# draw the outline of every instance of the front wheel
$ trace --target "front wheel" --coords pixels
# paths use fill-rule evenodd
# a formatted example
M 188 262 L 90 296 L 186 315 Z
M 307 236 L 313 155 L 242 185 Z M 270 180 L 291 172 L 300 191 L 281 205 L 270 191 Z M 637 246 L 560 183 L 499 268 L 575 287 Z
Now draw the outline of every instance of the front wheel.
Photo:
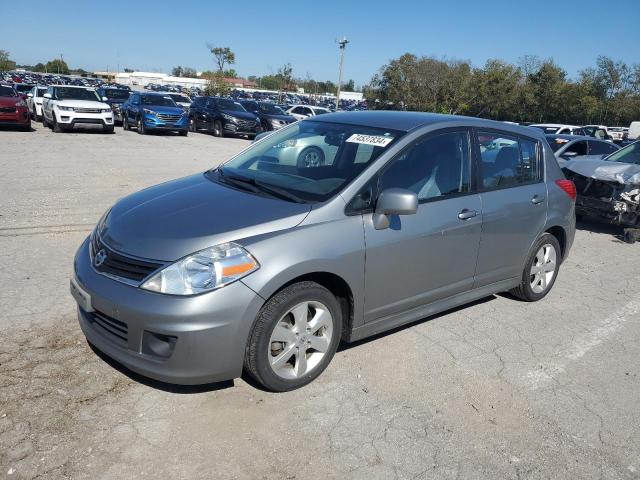
M 55 112 L 52 116 L 53 124 L 52 125 L 53 132 L 58 133 L 60 133 L 64 131 L 63 127 L 58 124 L 55 114 Z
M 213 123 L 213 135 L 216 137 L 222 137 L 224 136 L 222 124 L 219 120 L 215 120 Z
M 126 114 L 124 114 L 123 117 L 122 124 L 123 130 L 130 130 L 130 126 L 128 122 L 128 118 Z
M 511 291 L 513 295 L 522 300 L 530 302 L 537 301 L 545 297 L 549 292 L 555 282 L 561 260 L 561 251 L 559 243 L 555 236 L 545 232 L 534 244 L 527 262 L 524 269 L 520 285 Z
M 147 134 L 142 117 L 138 117 L 137 122 L 137 133 L 143 135 Z
M 114 132 L 114 126 L 108 126 L 104 125 L 103 128 L 103 132 L 107 134 L 113 134 Z
M 193 133 L 195 133 L 197 130 L 195 119 L 192 117 L 190 118 L 189 119 L 189 131 Z
M 179 131 L 179 133 L 180 136 L 186 136 L 184 137 L 188 136 L 188 131 L 186 130 L 183 130 Z
M 267 390 L 282 392 L 297 389 L 309 383 L 319 376 L 329 364 L 337 349 L 342 331 L 342 312 L 339 302 L 331 292 L 315 282 L 306 281 L 291 285 L 274 295 L 263 307 L 259 313 L 249 338 L 245 353 L 245 371 Z
M 325 158 L 324 157 L 324 152 L 319 148 L 315 146 L 309 146 L 301 151 L 297 159 L 297 168 L 309 168 L 318 167 L 324 165 Z

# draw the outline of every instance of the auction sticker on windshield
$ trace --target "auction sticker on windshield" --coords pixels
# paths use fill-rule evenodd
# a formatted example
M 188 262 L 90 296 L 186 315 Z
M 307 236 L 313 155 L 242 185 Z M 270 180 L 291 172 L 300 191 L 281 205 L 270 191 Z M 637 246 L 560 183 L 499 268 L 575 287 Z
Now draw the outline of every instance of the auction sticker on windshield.
M 353 134 L 345 141 L 349 143 L 354 143 L 370 145 L 375 146 L 386 147 L 394 138 L 392 137 L 375 135 L 357 134 Z

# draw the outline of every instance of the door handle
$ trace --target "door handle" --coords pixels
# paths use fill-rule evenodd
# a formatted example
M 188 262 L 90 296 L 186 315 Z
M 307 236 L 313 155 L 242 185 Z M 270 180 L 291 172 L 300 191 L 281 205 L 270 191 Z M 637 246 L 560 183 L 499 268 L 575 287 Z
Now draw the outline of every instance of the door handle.
M 545 198 L 544 196 L 534 195 L 531 200 L 531 203 L 535 205 L 542 204 L 540 203 L 544 202 Z
M 474 217 L 477 215 L 477 211 L 473 210 L 464 209 L 458 214 L 458 218 L 461 220 L 466 220 Z

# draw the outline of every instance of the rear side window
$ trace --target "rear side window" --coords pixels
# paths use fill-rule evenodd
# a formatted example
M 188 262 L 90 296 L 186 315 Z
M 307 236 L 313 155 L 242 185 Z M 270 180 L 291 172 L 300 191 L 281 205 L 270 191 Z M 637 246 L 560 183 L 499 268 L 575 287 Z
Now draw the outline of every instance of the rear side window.
M 451 132 L 428 137 L 409 148 L 399 155 L 384 172 L 380 178 L 380 191 L 390 188 L 403 188 L 415 192 L 421 201 L 456 194 L 470 192 L 470 169 L 469 138 L 467 132 Z
M 607 155 L 613 153 L 619 149 L 613 145 L 606 142 L 601 142 L 589 141 L 589 155 Z
M 504 188 L 536 182 L 541 179 L 540 156 L 538 142 L 507 135 L 496 133 L 479 132 L 478 139 L 482 171 L 482 186 L 486 189 Z

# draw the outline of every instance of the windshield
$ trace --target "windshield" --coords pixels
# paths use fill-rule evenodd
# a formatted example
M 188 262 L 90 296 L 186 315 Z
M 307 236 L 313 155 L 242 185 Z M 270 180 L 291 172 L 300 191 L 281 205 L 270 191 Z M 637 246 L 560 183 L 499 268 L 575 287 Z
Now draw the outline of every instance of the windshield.
M 241 105 L 248 111 L 255 111 L 259 110 L 259 106 L 258 106 L 257 102 L 250 101 L 246 101 L 241 103 Z
M 143 105 L 166 106 L 171 107 L 178 107 L 174 101 L 170 96 L 152 95 L 143 95 L 141 98 Z
M 242 105 L 238 103 L 231 100 L 223 99 L 217 99 L 216 102 L 218 107 L 223 110 L 232 111 L 237 111 L 242 112 L 246 111 Z
M 97 101 L 101 101 L 95 90 L 91 89 L 80 88 L 64 87 L 56 87 L 55 92 L 55 97 L 59 100 L 74 100 Z
M 30 91 L 34 86 L 35 85 L 23 84 L 16 84 L 15 87 L 16 91 L 20 93 L 26 93 Z
M 605 159 L 607 161 L 635 164 L 640 165 L 640 140 L 625 147 L 614 153 Z
M 396 131 L 369 127 L 325 122 L 304 121 L 278 131 L 259 141 L 212 173 L 215 180 L 225 184 L 230 177 L 238 177 L 283 190 L 306 202 L 316 202 L 328 200 L 354 179 L 369 165 L 405 133 Z
M 110 99 L 116 99 L 127 100 L 129 97 L 129 91 L 122 89 L 108 89 L 106 90 L 105 91 L 105 96 Z
M 3 85 L 0 85 L 0 97 L 13 97 L 17 96 L 15 90 L 11 87 Z
M 172 95 L 168 95 L 176 102 L 187 103 L 191 103 L 191 99 L 190 98 L 183 95 L 174 94 L 170 94 Z
M 273 104 L 267 103 L 260 103 L 259 106 L 259 110 L 263 113 L 277 115 L 287 115 L 281 108 Z

